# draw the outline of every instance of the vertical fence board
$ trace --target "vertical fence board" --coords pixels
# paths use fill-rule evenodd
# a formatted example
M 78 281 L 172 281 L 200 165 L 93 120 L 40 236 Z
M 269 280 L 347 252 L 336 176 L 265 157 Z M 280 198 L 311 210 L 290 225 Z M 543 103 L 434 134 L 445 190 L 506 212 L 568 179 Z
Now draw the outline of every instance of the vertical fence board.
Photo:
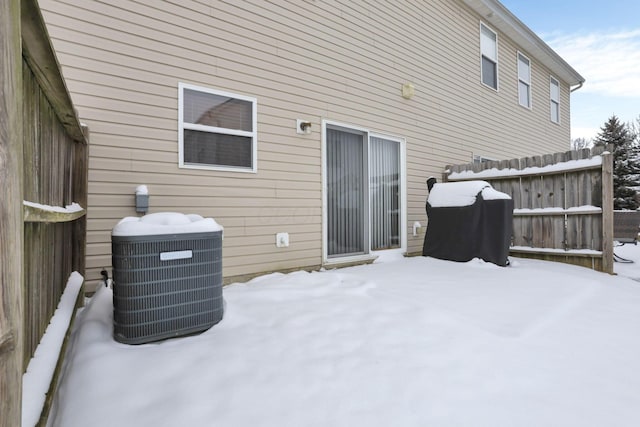
M 556 240 L 556 232 L 558 228 L 558 224 L 563 224 L 563 219 L 556 216 L 542 216 L 542 243 L 541 247 L 548 248 L 558 248 Z M 544 175 L 540 177 L 542 181 L 541 186 L 542 192 L 541 201 L 542 207 L 544 209 L 557 207 L 555 203 L 556 197 L 556 188 L 555 190 L 556 179 L 556 175 Z M 554 164 L 554 155 L 548 154 L 543 156 L 541 166 L 548 166 Z
M 37 128 L 38 118 L 38 112 L 37 105 L 34 101 L 38 98 L 38 88 L 29 68 L 26 63 L 22 61 L 23 87 L 23 124 L 22 128 L 23 134 L 23 173 L 25 177 L 37 175 L 39 168 L 39 155 L 36 144 L 38 136 Z M 22 295 L 25 305 L 24 315 L 22 321 L 23 339 L 30 349 L 35 339 L 35 331 L 29 328 L 32 307 L 38 304 L 33 287 L 29 286 L 32 281 L 31 277 L 33 273 L 30 269 L 24 269 L 24 285 Z M 23 179 L 23 200 L 36 200 L 39 181 L 32 179 Z M 23 252 L 32 256 L 38 256 L 34 251 L 34 231 L 25 225 L 23 240 L 24 248 Z M 21 359 L 22 366 L 25 359 Z
M 553 207 L 565 209 L 565 186 L 566 174 L 555 174 L 554 179 L 553 188 L 554 186 Z M 566 218 L 563 216 L 554 218 L 554 225 L 553 230 L 554 240 L 554 244 L 553 248 L 560 249 L 566 249 L 565 240 L 565 231 Z
M 602 202 L 603 206 L 602 225 L 602 250 L 603 254 L 602 263 L 602 270 L 613 275 L 613 185 L 613 162 L 611 153 L 602 154 L 603 159 L 602 182 Z M 611 209 L 605 208 L 610 206 Z
M 525 234 L 525 217 L 514 217 L 513 224 L 513 231 L 512 244 L 516 246 L 525 246 L 526 242 L 524 238 Z M 520 177 L 511 181 L 511 191 L 506 191 L 507 195 L 509 193 L 514 201 L 514 209 L 521 209 L 523 205 L 522 198 L 522 183 Z M 511 165 L 519 168 L 519 165 Z
M 540 209 L 544 207 L 542 203 L 543 197 L 542 198 L 543 191 L 542 176 L 532 176 L 530 179 L 530 186 L 529 190 L 530 196 L 530 209 Z M 532 247 L 539 248 L 544 247 L 544 237 L 543 216 L 531 216 L 532 228 L 532 236 L 531 234 Z M 542 158 L 538 156 L 527 158 L 527 167 L 538 167 L 542 166 Z
M 602 171 L 592 171 L 590 175 L 590 185 L 592 189 L 591 198 L 591 203 L 593 206 L 602 208 L 603 204 L 602 203 L 603 194 L 602 183 L 603 176 Z M 602 251 L 603 249 L 603 237 L 604 231 L 601 217 L 592 217 L 590 225 L 593 231 L 592 236 L 592 247 Z

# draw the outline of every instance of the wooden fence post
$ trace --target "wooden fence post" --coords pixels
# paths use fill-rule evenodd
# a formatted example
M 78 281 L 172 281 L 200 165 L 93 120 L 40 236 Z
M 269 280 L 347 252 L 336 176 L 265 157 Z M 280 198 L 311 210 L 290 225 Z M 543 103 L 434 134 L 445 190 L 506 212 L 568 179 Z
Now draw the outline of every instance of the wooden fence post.
M 23 142 L 21 118 L 22 108 L 22 60 L 20 14 L 21 7 L 20 0 L 0 1 L 0 91 L 0 415 L 0 426 L 21 426 L 23 340 L 22 336 L 23 234 L 22 201 L 23 159 L 22 146 Z
M 603 256 L 602 260 L 603 266 L 603 271 L 613 275 L 614 271 L 613 248 L 613 160 L 611 152 L 606 152 L 602 154 L 602 228 L 603 232 L 602 241 L 602 248 Z

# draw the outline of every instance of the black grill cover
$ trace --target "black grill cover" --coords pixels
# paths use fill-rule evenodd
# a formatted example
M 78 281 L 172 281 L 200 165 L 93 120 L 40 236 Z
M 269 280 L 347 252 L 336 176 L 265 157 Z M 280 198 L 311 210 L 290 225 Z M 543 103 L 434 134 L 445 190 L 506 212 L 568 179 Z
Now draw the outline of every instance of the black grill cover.
M 429 256 L 440 259 L 465 262 L 477 257 L 503 267 L 508 265 L 508 256 L 512 233 L 513 199 L 500 199 L 484 200 L 481 191 L 476 195 L 475 203 L 468 206 L 456 206 L 432 207 L 427 199 L 426 210 L 428 218 L 428 224 L 423 247 L 423 256 Z M 449 185 L 445 183 L 435 185 L 442 186 Z M 439 191 L 447 187 L 439 187 Z

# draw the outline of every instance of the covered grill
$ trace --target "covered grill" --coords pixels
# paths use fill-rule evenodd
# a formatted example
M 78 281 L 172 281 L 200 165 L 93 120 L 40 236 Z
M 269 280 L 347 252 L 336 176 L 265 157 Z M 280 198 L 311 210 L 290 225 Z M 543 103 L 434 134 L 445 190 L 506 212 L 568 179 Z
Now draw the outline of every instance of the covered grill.
M 508 257 L 512 234 L 513 202 L 509 195 L 497 191 L 484 181 L 463 182 L 434 184 L 430 190 L 426 205 L 428 224 L 423 247 L 423 255 L 446 260 L 465 262 L 477 257 L 500 266 L 509 265 Z

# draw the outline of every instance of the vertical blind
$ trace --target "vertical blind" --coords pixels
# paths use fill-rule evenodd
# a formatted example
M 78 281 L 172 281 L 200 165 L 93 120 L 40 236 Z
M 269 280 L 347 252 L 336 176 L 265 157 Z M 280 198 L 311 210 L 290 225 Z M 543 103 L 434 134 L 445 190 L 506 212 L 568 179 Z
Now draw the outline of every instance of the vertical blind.
M 358 133 L 328 128 L 326 141 L 327 147 L 327 236 L 328 256 L 339 256 L 363 254 L 371 250 L 397 248 L 401 246 L 400 231 L 400 147 L 398 142 L 372 136 L 368 141 L 366 133 Z
M 328 256 L 339 256 L 361 254 L 365 253 L 367 200 L 365 166 L 365 135 L 361 133 L 352 133 L 328 128 L 326 137 L 327 153 L 327 240 Z
M 397 142 L 371 136 L 370 147 L 370 168 L 369 172 L 370 180 L 371 228 L 371 250 L 377 250 L 395 248 L 400 247 L 399 224 L 400 219 L 399 204 L 399 179 L 400 169 L 399 146 Z

